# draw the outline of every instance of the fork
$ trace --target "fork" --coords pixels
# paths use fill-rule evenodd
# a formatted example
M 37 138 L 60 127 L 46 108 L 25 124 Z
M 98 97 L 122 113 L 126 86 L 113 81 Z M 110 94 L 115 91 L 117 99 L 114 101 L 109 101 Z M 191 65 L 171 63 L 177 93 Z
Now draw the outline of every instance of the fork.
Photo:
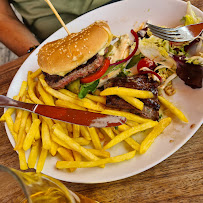
M 151 23 L 147 23 L 148 27 L 152 33 L 154 35 L 165 40 L 176 42 L 180 42 L 191 41 L 198 37 L 201 33 L 203 29 L 203 23 L 195 24 L 190 25 L 176 28 L 165 28 L 150 24 Z

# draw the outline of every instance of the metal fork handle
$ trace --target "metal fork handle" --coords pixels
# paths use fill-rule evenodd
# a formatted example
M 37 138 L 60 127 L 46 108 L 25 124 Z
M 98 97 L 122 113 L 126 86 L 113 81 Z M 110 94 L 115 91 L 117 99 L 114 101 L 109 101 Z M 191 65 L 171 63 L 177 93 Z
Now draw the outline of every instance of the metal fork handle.
M 27 103 L 15 100 L 12 99 L 6 96 L 2 95 L 0 95 L 0 107 L 12 107 L 21 109 L 31 111 L 33 111 L 36 105 L 36 104 Z

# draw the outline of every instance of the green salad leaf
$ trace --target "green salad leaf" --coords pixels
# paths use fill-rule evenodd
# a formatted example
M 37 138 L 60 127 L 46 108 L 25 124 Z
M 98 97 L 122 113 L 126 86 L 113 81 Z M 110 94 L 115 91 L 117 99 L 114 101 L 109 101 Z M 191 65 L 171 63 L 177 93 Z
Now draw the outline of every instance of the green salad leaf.
M 140 52 L 138 55 L 134 55 L 131 59 L 129 63 L 127 64 L 126 69 L 129 69 L 136 65 L 140 60 L 143 56 Z
M 81 99 L 83 99 L 88 93 L 93 92 L 95 91 L 99 83 L 99 79 L 90 83 L 82 84 L 80 88 L 80 93 L 79 91 L 78 97 Z
M 183 18 L 182 20 L 184 21 L 184 25 L 197 24 L 201 22 L 202 20 L 201 18 L 196 15 L 192 8 L 192 6 L 189 0 L 187 3 L 187 10 L 186 14 Z

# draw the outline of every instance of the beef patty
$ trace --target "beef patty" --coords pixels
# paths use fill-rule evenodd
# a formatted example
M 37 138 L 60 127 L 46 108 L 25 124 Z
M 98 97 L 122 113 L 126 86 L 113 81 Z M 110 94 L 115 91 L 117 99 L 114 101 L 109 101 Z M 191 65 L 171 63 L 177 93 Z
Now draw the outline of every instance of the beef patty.
M 70 83 L 78 79 L 78 78 L 82 78 L 87 76 L 97 71 L 103 64 L 105 59 L 104 56 L 98 55 L 98 54 L 96 55 L 87 61 L 87 63 L 79 66 L 75 69 L 68 73 L 63 77 L 58 75 L 50 75 L 47 73 L 43 72 L 44 76 L 45 74 L 45 79 L 49 86 L 55 89 L 61 89 L 63 88 Z
M 159 118 L 159 111 L 160 105 L 157 97 L 158 95 L 158 84 L 157 82 L 150 79 L 148 79 L 147 75 L 134 75 L 136 76 L 128 77 L 117 77 L 108 81 L 108 83 L 103 87 L 105 88 L 117 86 L 141 90 L 146 90 L 150 91 L 154 94 L 154 98 L 150 99 L 139 99 L 144 103 L 144 107 L 142 111 L 138 109 L 119 97 L 114 95 L 110 96 L 107 96 L 106 105 L 107 106 L 113 108 L 114 108 L 133 113 L 142 117 L 154 120 L 158 120 Z

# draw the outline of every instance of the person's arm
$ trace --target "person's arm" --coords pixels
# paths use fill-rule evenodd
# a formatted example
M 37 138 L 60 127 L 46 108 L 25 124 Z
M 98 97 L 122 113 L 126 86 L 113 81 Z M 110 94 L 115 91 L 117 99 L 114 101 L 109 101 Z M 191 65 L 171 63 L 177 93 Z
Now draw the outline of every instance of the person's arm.
M 32 47 L 36 45 L 39 45 L 39 43 L 33 34 L 26 28 L 24 24 L 19 21 L 9 3 L 8 0 L 0 0 L 0 42 L 1 42 L 13 52 L 17 55 L 20 56 L 26 54 L 30 47 Z

